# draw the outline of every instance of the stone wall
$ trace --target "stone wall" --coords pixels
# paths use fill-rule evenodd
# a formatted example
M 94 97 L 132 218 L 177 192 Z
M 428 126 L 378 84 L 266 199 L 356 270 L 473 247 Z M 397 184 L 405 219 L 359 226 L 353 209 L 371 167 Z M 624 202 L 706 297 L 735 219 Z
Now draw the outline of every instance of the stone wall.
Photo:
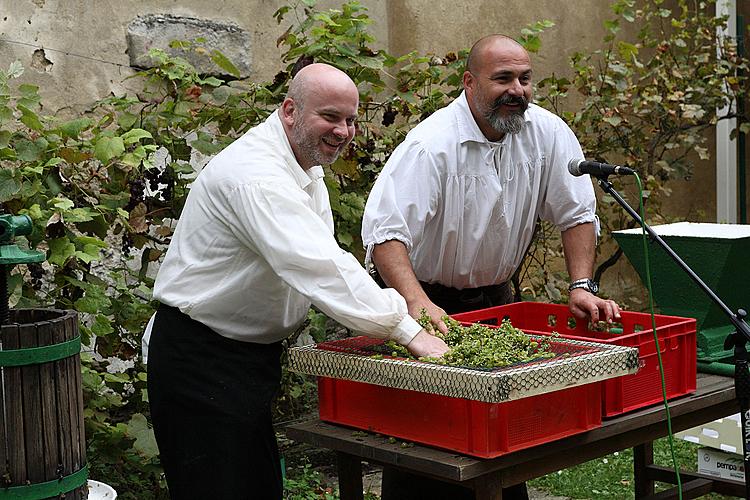
M 48 111 L 59 111 L 63 114 L 79 112 L 95 101 L 113 92 L 120 95 L 137 87 L 136 81 L 126 79 L 134 73 L 129 52 L 140 52 L 167 40 L 169 34 L 200 34 L 216 45 L 242 70 L 242 76 L 266 82 L 282 68 L 280 60 L 281 51 L 276 45 L 276 41 L 292 22 L 284 20 L 279 26 L 272 15 L 284 2 L 264 0 L 221 0 L 213 2 L 198 0 L 120 0 L 0 0 L 0 67 L 6 69 L 12 61 L 19 60 L 26 69 L 21 81 L 38 85 Z M 386 1 L 364 0 L 362 4 L 368 7 L 370 16 L 377 20 L 386 19 Z M 386 23 L 379 21 L 373 27 L 373 34 L 385 47 L 389 43 Z M 318 3 L 323 9 L 340 6 L 341 2 L 325 0 Z M 148 36 L 162 34 L 152 39 L 141 35 L 148 32 Z M 228 41 L 235 41 L 236 45 L 222 45 Z

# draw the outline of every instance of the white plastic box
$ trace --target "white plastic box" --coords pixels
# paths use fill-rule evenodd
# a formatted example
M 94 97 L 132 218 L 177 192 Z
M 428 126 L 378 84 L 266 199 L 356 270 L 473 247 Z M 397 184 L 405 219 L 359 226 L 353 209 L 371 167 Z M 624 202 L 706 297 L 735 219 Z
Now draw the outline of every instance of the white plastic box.
M 745 477 L 744 464 L 741 455 L 724 452 L 708 447 L 703 447 L 698 450 L 698 472 L 725 479 L 730 479 L 740 481 L 744 481 Z
M 687 441 L 706 446 L 725 452 L 733 453 L 741 455 L 743 451 L 742 446 L 741 421 L 739 413 L 733 415 L 712 421 L 676 434 L 676 437 L 681 438 Z

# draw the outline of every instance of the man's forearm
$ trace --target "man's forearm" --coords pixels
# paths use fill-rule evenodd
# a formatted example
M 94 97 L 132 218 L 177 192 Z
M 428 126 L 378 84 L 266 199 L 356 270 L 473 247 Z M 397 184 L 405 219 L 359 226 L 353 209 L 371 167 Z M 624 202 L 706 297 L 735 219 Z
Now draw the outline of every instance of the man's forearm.
M 395 289 L 410 303 L 427 298 L 413 270 L 405 245 L 397 240 L 391 240 L 375 245 L 372 255 L 372 259 L 381 277 L 387 286 Z
M 593 223 L 584 223 L 572 227 L 561 233 L 566 265 L 570 279 L 573 281 L 584 278 L 592 278 L 595 258 L 596 237 Z

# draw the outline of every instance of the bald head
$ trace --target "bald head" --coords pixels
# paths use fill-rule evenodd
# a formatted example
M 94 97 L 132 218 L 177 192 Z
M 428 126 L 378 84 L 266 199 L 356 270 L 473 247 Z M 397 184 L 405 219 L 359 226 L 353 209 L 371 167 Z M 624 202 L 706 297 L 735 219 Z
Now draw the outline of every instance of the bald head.
M 347 146 L 354 136 L 359 99 L 358 89 L 354 83 L 345 73 L 330 65 L 317 63 L 306 66 L 299 71 L 290 83 L 287 96 L 281 106 L 279 114 L 291 147 L 298 162 L 305 169 L 315 166 L 332 163 Z
M 322 63 L 315 63 L 304 67 L 297 72 L 289 86 L 287 97 L 294 100 L 298 106 L 304 106 L 306 101 L 311 94 L 331 93 L 358 97 L 358 91 L 356 86 L 346 73 L 332 66 Z
M 516 41 L 512 38 L 501 34 L 492 34 L 484 37 L 477 41 L 472 47 L 467 58 L 466 67 L 466 71 L 476 74 L 486 62 L 498 50 L 509 50 L 521 52 L 529 59 L 528 52 Z
M 525 123 L 524 114 L 532 97 L 532 69 L 528 53 L 518 42 L 504 35 L 491 35 L 481 39 L 474 44 L 467 60 L 467 68 L 463 75 L 463 83 L 468 105 L 477 124 L 485 136 L 492 141 L 501 140 L 507 133 L 514 134 L 520 132 Z

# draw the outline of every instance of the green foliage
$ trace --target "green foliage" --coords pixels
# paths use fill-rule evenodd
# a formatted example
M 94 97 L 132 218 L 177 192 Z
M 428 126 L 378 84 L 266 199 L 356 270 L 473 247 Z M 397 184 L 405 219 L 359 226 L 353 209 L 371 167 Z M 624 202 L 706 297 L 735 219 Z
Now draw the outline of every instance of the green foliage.
M 287 476 L 284 481 L 284 500 L 334 500 L 339 498 L 338 492 L 333 487 L 326 484 L 324 479 L 320 473 L 312 468 L 309 463 L 304 463 L 295 468 L 291 469 L 287 471 Z
M 274 16 L 280 24 L 289 16 L 294 16 L 296 23 L 288 27 L 278 42 L 287 49 L 282 58 L 289 66 L 274 79 L 280 88 L 285 88 L 289 78 L 298 69 L 311 62 L 323 62 L 331 64 L 346 72 L 357 85 L 360 92 L 360 107 L 358 121 L 358 133 L 348 150 L 333 164 L 326 168 L 326 184 L 328 188 L 335 221 L 337 238 L 342 247 L 362 257 L 360 226 L 367 194 L 391 151 L 402 141 L 406 134 L 417 122 L 448 103 L 460 93 L 461 75 L 463 71 L 463 55 L 451 53 L 442 58 L 412 53 L 398 57 L 370 47 L 376 40 L 366 31 L 371 22 L 364 7 L 355 1 L 345 3 L 341 8 L 320 12 L 315 9 L 312 1 L 297 1 L 278 10 Z
M 737 104 L 748 97 L 748 60 L 738 56 L 735 39 L 717 37 L 717 29 L 726 25 L 726 19 L 714 18 L 714 0 L 678 0 L 671 9 L 660 0 L 648 0 L 637 3 L 633 0 L 617 0 L 612 7 L 615 17 L 605 22 L 605 48 L 589 53 L 577 52 L 571 57 L 572 79 L 553 76 L 539 80 L 537 100 L 564 117 L 578 137 L 587 157 L 615 164 L 626 164 L 637 169 L 644 183 L 648 223 L 668 222 L 668 218 L 661 210 L 662 201 L 671 194 L 671 179 L 690 179 L 698 161 L 709 159 L 708 133 L 718 121 L 737 116 Z M 607 195 L 602 198 L 598 208 L 605 243 L 611 231 L 634 226 L 627 214 Z M 631 178 L 610 179 L 618 190 L 637 200 L 636 186 Z M 582 103 L 574 113 L 563 109 L 569 96 L 582 98 Z M 617 253 L 596 271 L 598 276 L 619 258 Z M 624 37 L 623 27 L 636 34 L 634 40 Z
M 529 482 L 530 486 L 544 490 L 553 495 L 582 499 L 586 498 L 606 500 L 617 500 L 634 498 L 633 465 L 633 449 L 627 449 L 568 469 L 561 470 Z M 679 439 L 674 440 L 675 457 L 681 470 L 697 471 L 697 451 L 701 446 Z M 668 438 L 663 438 L 654 442 L 654 460 L 657 465 L 673 468 Z M 701 497 L 714 500 L 734 498 L 711 493 Z M 657 482 L 657 492 L 672 486 Z
M 509 319 L 504 319 L 497 328 L 478 323 L 465 326 L 448 316 L 442 318 L 449 330 L 445 333 L 435 331 L 426 310 L 422 309 L 417 321 L 424 328 L 445 341 L 450 350 L 441 358 L 419 357 L 420 361 L 435 363 L 443 365 L 465 367 L 488 370 L 519 364 L 541 359 L 555 357 L 547 337 L 539 341 L 533 339 L 521 330 L 513 327 Z M 406 348 L 392 340 L 388 340 L 383 345 L 392 357 L 415 359 Z

